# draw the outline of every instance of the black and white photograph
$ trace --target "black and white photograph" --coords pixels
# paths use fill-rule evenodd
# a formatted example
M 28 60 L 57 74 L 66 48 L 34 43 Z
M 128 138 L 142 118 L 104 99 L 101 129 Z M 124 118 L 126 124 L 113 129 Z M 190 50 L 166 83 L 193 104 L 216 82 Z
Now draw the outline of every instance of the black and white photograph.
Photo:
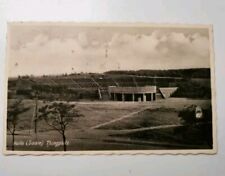
M 215 122 L 216 115 L 215 110 L 214 64 L 213 50 L 212 25 L 157 25 L 137 23 L 86 23 L 64 22 L 10 22 L 7 28 L 7 60 L 8 64 L 7 75 L 7 108 L 5 114 L 5 154 L 59 154 L 63 153 L 76 154 L 156 154 L 216 153 L 215 133 L 216 129 Z

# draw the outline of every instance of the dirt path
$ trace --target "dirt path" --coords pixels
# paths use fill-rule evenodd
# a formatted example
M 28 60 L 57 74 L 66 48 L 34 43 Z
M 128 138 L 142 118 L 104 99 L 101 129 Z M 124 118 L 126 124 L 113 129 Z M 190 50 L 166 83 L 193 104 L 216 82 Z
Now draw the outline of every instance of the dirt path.
M 112 121 L 105 122 L 92 127 L 89 129 L 96 129 L 112 123 L 122 120 L 128 118 L 133 117 L 133 115 L 137 114 L 147 109 L 149 109 L 149 107 L 146 107 L 138 111 L 133 112 L 129 114 L 123 116 L 119 118 L 111 120 Z
M 134 129 L 130 129 L 118 130 L 120 132 L 126 132 L 124 133 L 128 132 L 126 133 L 132 132 L 136 132 L 145 131 L 157 129 L 166 129 L 167 128 L 180 127 L 185 125 L 160 125 L 158 126 L 146 127 Z

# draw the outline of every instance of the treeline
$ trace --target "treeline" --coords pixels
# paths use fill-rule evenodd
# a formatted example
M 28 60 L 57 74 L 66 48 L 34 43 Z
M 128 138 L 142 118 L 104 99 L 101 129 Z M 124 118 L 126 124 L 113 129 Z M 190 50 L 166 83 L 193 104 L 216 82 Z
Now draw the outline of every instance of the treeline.
M 191 78 L 210 78 L 210 69 L 208 68 L 193 68 L 189 69 L 179 69 L 161 70 L 136 70 L 138 71 L 130 70 L 123 70 L 117 71 L 119 70 L 113 70 L 105 72 L 105 74 L 128 75 L 143 76 L 160 77 L 174 77 Z

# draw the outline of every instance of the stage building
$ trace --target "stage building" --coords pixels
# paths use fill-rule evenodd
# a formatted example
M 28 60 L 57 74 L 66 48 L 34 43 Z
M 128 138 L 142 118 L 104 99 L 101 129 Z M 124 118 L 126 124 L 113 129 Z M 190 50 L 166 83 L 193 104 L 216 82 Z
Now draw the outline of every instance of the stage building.
M 141 102 L 152 101 L 156 100 L 156 86 L 152 86 L 136 87 L 122 87 L 110 86 L 109 85 L 108 90 L 110 97 L 110 99 L 114 101 L 137 101 Z

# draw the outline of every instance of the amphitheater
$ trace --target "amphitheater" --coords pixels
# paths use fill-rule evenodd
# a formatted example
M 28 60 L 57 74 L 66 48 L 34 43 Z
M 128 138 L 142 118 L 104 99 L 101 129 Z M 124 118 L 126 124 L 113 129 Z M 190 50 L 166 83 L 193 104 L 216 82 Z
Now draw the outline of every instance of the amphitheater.
M 39 94 L 49 93 L 54 94 L 66 94 L 66 92 L 70 92 L 67 94 L 79 94 L 78 100 L 79 99 L 94 97 L 93 99 L 100 100 L 123 101 L 136 101 L 140 102 L 153 101 L 170 97 L 177 89 L 177 83 L 183 80 L 179 78 L 163 77 L 150 77 L 140 76 L 118 75 L 98 75 L 78 74 L 74 76 L 53 76 L 31 77 L 22 77 L 13 79 L 9 79 L 8 84 L 9 94 L 14 95 L 19 93 L 17 92 L 34 92 L 34 88 L 38 86 Z

